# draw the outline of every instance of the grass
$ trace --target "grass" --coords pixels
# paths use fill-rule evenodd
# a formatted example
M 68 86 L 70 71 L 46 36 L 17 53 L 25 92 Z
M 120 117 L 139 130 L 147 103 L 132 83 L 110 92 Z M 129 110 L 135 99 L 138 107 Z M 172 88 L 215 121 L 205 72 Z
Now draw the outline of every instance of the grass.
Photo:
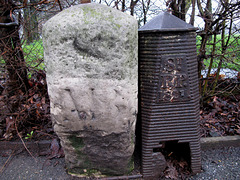
M 28 78 L 31 78 L 32 73 L 36 70 L 44 70 L 45 72 L 44 56 L 44 52 L 42 39 L 38 39 L 27 45 L 25 41 L 22 42 L 22 48 L 26 65 L 28 68 Z M 0 66 L 3 67 L 4 67 L 5 63 L 4 59 L 0 56 Z
M 29 69 L 29 76 L 31 76 L 33 70 L 45 70 L 44 58 L 43 47 L 42 39 L 38 39 L 29 44 L 22 42 L 22 47 L 26 64 Z M 224 53 L 224 60 L 222 66 L 222 68 L 226 68 L 238 71 L 240 71 L 240 35 L 232 35 L 232 36 L 229 41 L 229 45 L 227 46 L 226 53 Z M 216 48 L 215 56 L 212 69 L 213 68 L 217 68 L 220 58 L 222 54 L 221 47 L 221 35 L 217 35 Z M 206 54 L 210 56 L 213 46 L 212 47 L 213 42 L 213 36 L 210 40 L 209 38 L 206 48 Z M 197 51 L 199 52 L 201 41 L 201 37 L 197 35 Z M 210 58 L 207 59 L 203 61 L 206 68 L 208 68 L 210 62 Z M 5 63 L 3 59 L 1 57 L 0 60 L 0 65 Z
M 229 40 L 229 42 L 225 52 L 223 55 L 223 61 L 222 68 L 232 69 L 233 70 L 240 71 L 240 35 L 232 35 Z M 221 39 L 221 35 L 217 35 L 216 42 L 216 50 L 214 56 L 214 60 L 212 68 L 217 68 L 218 66 L 218 64 L 222 55 L 222 50 L 221 43 L 222 45 Z M 206 55 L 211 55 L 211 54 L 213 47 L 213 36 L 212 38 L 208 40 L 206 48 Z M 197 36 L 197 51 L 199 52 L 201 41 L 201 37 L 199 36 Z M 204 64 L 207 69 L 210 63 L 210 58 L 204 60 Z M 229 36 L 226 36 L 225 41 L 226 42 L 228 37 Z
M 26 64 L 30 69 L 33 68 L 39 70 L 43 70 L 45 69 L 45 65 L 43 61 L 44 59 L 43 46 L 42 39 L 38 39 L 40 40 L 36 40 L 29 44 L 23 43 L 22 47 Z

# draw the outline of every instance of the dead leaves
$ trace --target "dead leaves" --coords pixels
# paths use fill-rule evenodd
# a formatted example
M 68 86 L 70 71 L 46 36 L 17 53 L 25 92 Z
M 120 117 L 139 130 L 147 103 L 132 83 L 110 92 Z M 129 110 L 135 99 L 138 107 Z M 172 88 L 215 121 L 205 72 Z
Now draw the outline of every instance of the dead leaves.
M 2 136 L 6 139 L 11 139 L 13 135 L 12 132 L 15 130 L 14 125 L 15 122 L 13 117 L 11 116 L 9 117 L 7 117 L 6 120 L 6 133 Z
M 240 133 L 240 102 L 229 98 L 222 98 L 215 96 L 205 105 L 205 107 L 200 111 L 201 119 L 201 126 L 202 136 L 205 137 L 210 137 L 232 135 L 239 135 Z
M 165 179 L 166 178 L 175 180 L 180 179 L 186 179 L 190 174 L 189 168 L 190 170 L 190 168 L 187 162 L 183 159 L 182 158 L 179 162 L 176 158 L 171 158 L 167 160 L 167 167 L 164 172 Z
M 47 91 L 46 77 L 45 72 L 40 70 L 33 73 L 31 79 L 29 79 L 29 86 L 31 87 L 26 94 L 25 94 L 19 90 L 10 96 L 7 92 L 7 87 L 4 87 L 4 90 L 0 99 L 0 104 L 3 104 L 0 108 L 1 117 L 0 118 L 0 127 L 4 134 L 3 138 L 9 140 L 14 139 L 12 138 L 17 138 L 14 126 L 15 122 L 19 132 L 24 137 L 34 129 L 40 131 L 48 133 L 53 132 L 50 119 L 50 106 L 49 99 Z M 17 116 L 17 121 L 14 120 Z M 35 137 L 37 136 L 37 132 L 34 136 Z
M 164 172 L 166 178 L 177 180 L 178 178 L 178 172 L 176 168 L 177 167 L 174 167 L 172 162 L 170 161 L 168 161 L 167 164 L 167 168 Z
M 47 155 L 47 159 L 59 158 L 64 157 L 64 152 L 60 144 L 58 139 L 53 139 L 51 143 L 51 146 L 49 150 L 48 151 L 40 152 L 40 155 L 44 156 Z
M 51 145 L 51 149 L 50 147 L 51 152 L 48 158 L 49 159 L 64 157 L 64 153 L 62 148 L 59 142 L 59 140 L 55 139 L 53 139 Z

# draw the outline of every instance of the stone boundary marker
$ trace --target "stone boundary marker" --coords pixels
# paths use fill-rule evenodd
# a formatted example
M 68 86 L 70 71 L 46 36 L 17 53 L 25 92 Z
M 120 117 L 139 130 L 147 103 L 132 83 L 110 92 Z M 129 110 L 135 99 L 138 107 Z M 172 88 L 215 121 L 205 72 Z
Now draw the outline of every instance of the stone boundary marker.
M 46 64 L 46 72 L 51 112 L 51 118 L 54 130 L 58 136 L 65 153 L 65 161 L 69 173 L 80 174 L 97 174 L 110 176 L 115 175 L 124 175 L 133 170 L 133 155 L 135 143 L 135 130 L 137 110 L 138 78 L 138 44 L 137 21 L 134 17 L 113 8 L 103 5 L 92 3 L 76 5 L 62 11 L 47 21 L 43 27 L 43 36 L 44 56 Z
M 229 147 L 231 146 L 236 147 L 240 147 L 240 136 L 236 135 L 234 136 L 214 137 L 201 138 L 200 140 L 201 150 L 207 150 L 217 148 Z M 42 140 L 44 141 L 32 142 L 26 142 L 26 146 L 28 147 L 30 151 L 37 152 L 45 151 L 49 149 L 51 144 L 51 140 Z M 0 141 L 0 153 L 4 152 L 4 151 L 21 149 L 21 147 L 24 151 L 24 147 L 22 143 L 22 142 L 1 141 Z

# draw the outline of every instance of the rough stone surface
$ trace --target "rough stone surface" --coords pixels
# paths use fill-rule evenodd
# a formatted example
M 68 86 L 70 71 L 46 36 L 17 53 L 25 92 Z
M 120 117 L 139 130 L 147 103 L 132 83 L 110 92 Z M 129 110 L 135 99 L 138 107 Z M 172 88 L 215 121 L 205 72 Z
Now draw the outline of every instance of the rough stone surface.
M 116 175 L 128 173 L 133 167 L 132 156 L 134 148 L 135 130 L 137 107 L 137 22 L 133 17 L 119 11 L 106 6 L 92 3 L 88 4 L 77 5 L 63 11 L 52 18 L 44 24 L 43 33 L 45 57 L 47 69 L 47 75 L 48 89 L 51 102 L 51 111 L 54 128 L 60 139 L 65 152 L 65 158 L 67 167 L 70 171 L 75 173 L 96 174 Z

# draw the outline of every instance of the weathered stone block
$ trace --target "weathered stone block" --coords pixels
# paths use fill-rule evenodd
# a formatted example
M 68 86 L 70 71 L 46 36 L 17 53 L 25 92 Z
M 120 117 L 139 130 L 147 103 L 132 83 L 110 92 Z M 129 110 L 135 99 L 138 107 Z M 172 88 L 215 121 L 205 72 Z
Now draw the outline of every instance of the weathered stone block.
M 46 22 L 43 29 L 44 49 L 44 53 L 47 70 L 47 76 L 48 88 L 51 104 L 51 112 L 54 129 L 60 139 L 65 152 L 66 163 L 68 168 L 77 173 L 85 173 L 89 174 L 99 172 L 102 174 L 113 175 L 125 174 L 131 170 L 133 165 L 131 158 L 134 150 L 135 128 L 137 108 L 137 22 L 133 17 L 119 11 L 106 6 L 92 3 L 79 5 L 67 9 L 58 14 Z

